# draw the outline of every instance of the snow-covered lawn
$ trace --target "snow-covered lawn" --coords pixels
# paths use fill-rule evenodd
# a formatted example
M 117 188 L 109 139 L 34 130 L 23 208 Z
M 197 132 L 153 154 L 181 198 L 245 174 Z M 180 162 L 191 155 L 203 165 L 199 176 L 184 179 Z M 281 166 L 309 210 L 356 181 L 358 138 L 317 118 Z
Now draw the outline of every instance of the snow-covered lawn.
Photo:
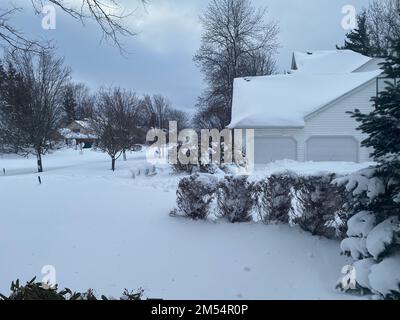
M 0 292 L 8 292 L 10 282 L 18 277 L 25 282 L 36 275 L 41 280 L 41 270 L 44 265 L 55 265 L 57 273 L 57 281 L 61 286 L 79 290 L 94 288 L 99 294 L 118 295 L 126 288 L 133 289 L 143 287 L 148 297 L 171 299 L 346 299 L 352 297 L 337 293 L 333 289 L 342 266 L 347 262 L 340 254 L 339 242 L 314 237 L 298 229 L 285 226 L 267 226 L 255 223 L 234 225 L 223 222 L 196 222 L 169 216 L 169 211 L 174 208 L 176 187 L 179 179 L 166 168 L 160 168 L 158 176 L 132 178 L 131 170 L 141 168 L 145 163 L 145 153 L 130 154 L 127 162 L 118 161 L 116 173 L 110 172 L 110 161 L 105 154 L 86 150 L 82 156 L 76 150 L 63 150 L 44 158 L 45 173 L 41 175 L 43 184 L 39 185 L 35 171 L 35 160 L 8 156 L 0 157 L 0 170 L 5 167 L 7 175 L 0 178 Z M 322 164 L 282 162 L 266 167 L 265 172 L 286 169 L 307 172 L 327 170 L 336 170 L 342 173 L 354 171 L 364 165 L 326 163 Z

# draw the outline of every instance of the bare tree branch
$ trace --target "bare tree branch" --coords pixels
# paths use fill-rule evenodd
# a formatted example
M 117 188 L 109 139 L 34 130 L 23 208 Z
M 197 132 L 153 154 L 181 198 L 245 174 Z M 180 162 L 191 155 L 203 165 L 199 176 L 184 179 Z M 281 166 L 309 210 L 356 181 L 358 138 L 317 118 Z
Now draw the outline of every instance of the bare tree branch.
M 83 24 L 87 21 L 91 20 L 96 22 L 102 33 L 102 39 L 112 42 L 119 49 L 121 53 L 125 53 L 126 51 L 122 38 L 133 36 L 137 33 L 132 31 L 126 23 L 126 20 L 133 15 L 134 11 L 127 12 L 122 4 L 123 0 L 81 0 L 77 1 L 57 0 L 31 0 L 32 5 L 36 14 L 40 14 L 46 1 L 52 4 Z M 14 27 L 10 21 L 14 15 L 23 9 L 18 7 L 4 8 L 0 8 L 0 45 L 10 47 L 14 50 L 25 50 L 39 52 L 43 49 L 47 49 L 51 47 L 51 43 L 46 43 L 36 40 L 32 40 L 25 36 L 22 31 Z M 149 0 L 136 0 L 145 5 Z

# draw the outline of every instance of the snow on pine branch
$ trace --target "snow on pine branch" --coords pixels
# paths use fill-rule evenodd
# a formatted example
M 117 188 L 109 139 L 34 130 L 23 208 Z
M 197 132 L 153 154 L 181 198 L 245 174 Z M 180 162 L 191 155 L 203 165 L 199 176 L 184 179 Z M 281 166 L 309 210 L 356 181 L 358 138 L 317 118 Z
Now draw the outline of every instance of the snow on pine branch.
M 369 167 L 371 168 L 364 169 L 344 177 L 339 178 L 335 179 L 333 183 L 339 186 L 344 186 L 348 192 L 350 192 L 355 196 L 359 196 L 364 193 L 367 195 L 368 199 L 372 200 L 385 193 L 385 186 L 381 179 L 375 176 L 377 168 Z

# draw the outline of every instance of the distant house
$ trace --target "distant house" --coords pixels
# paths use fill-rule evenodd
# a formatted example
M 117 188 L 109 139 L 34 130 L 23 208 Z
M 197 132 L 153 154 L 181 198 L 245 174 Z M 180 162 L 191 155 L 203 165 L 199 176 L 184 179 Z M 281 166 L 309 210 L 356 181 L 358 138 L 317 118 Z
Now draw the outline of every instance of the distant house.
M 370 160 L 370 150 L 361 147 L 360 143 L 366 137 L 357 129 L 358 123 L 345 112 L 357 109 L 367 113 L 373 109 L 371 98 L 377 94 L 377 88 L 382 71 L 379 64 L 383 60 L 367 57 L 349 50 L 338 51 L 294 52 L 291 70 L 288 74 L 235 79 L 231 123 L 229 128 L 255 129 L 255 164 L 265 164 L 276 160 L 289 159 L 300 161 L 340 161 L 365 162 Z
M 69 145 L 78 145 L 83 144 L 85 148 L 91 148 L 95 144 L 98 139 L 91 127 L 90 121 L 86 120 L 75 120 L 65 128 L 61 129 L 59 133 L 61 134 L 65 141 Z

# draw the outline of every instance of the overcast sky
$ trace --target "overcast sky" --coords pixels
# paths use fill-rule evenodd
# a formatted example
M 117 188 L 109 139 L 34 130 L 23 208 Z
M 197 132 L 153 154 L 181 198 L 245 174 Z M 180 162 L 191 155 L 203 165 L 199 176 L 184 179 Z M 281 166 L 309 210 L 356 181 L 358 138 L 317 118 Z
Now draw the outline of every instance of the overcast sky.
M 128 19 L 133 30 L 139 32 L 138 36 L 125 40 L 126 47 L 130 54 L 122 57 L 117 49 L 106 43 L 100 43 L 101 34 L 95 23 L 88 23 L 85 27 L 64 14 L 57 12 L 57 30 L 42 30 L 41 25 L 41 16 L 34 15 L 31 6 L 14 18 L 14 24 L 28 35 L 56 40 L 58 54 L 65 56 L 66 62 L 73 70 L 74 80 L 87 83 L 91 88 L 96 89 L 100 86 L 119 86 L 135 90 L 139 93 L 160 93 L 167 96 L 175 107 L 182 109 L 193 109 L 197 98 L 203 88 L 202 75 L 191 60 L 200 43 L 201 27 L 198 17 L 207 5 L 208 0 L 151 0 L 144 10 L 140 5 L 137 9 L 135 15 Z M 291 53 L 296 50 L 335 49 L 335 45 L 343 42 L 346 31 L 341 26 L 343 5 L 352 5 L 358 10 L 368 4 L 369 0 L 253 0 L 254 5 L 265 5 L 270 9 L 267 19 L 278 21 L 281 29 L 279 36 L 281 47 L 277 56 L 278 65 L 281 71 L 290 68 Z M 22 0 L 13 0 L 14 4 L 29 5 L 30 1 Z M 131 9 L 136 0 L 127 0 Z

